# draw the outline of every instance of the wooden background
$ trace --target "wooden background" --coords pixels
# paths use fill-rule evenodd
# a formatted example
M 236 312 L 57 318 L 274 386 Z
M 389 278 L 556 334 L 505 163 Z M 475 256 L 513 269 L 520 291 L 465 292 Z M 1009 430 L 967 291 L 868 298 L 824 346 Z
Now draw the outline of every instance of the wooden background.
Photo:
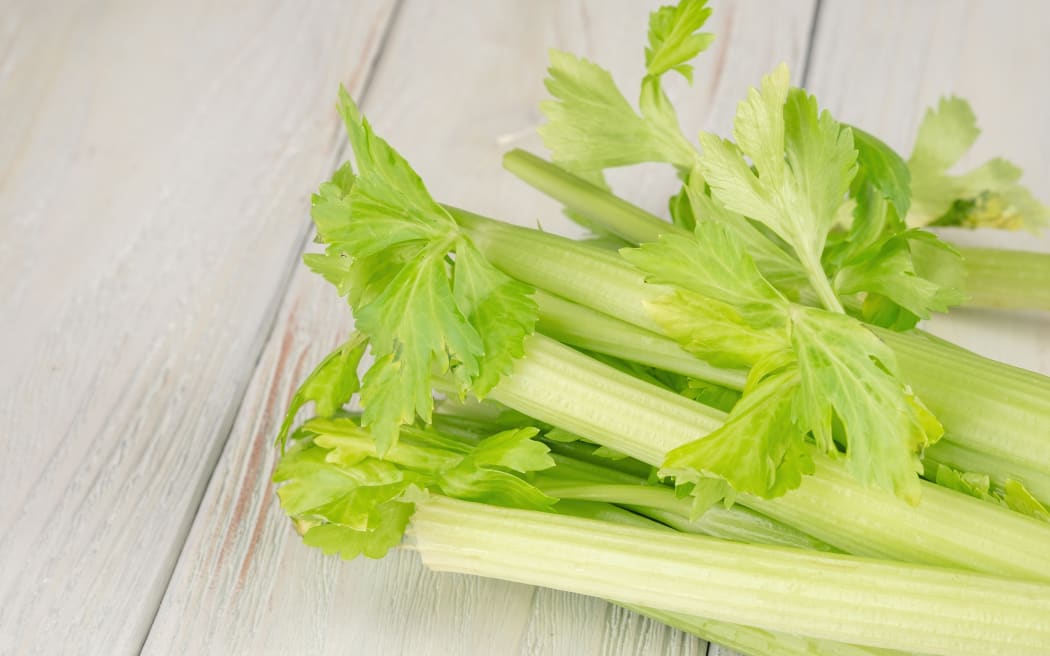
M 309 194 L 346 154 L 345 139 L 333 108 L 336 86 L 344 82 L 382 133 L 416 166 L 438 199 L 517 222 L 569 231 L 555 206 L 500 170 L 500 153 L 512 147 L 540 148 L 536 134 L 547 48 L 557 47 L 597 59 L 632 89 L 641 75 L 646 15 L 657 3 L 620 0 L 329 2 L 7 0 L 0 11 L 0 464 L 0 654 L 460 654 L 593 655 L 729 653 L 595 600 L 517 585 L 426 572 L 412 552 L 344 564 L 303 546 L 282 517 L 268 479 L 273 463 L 271 438 L 292 390 L 314 363 L 347 333 L 349 313 L 325 284 L 298 264 L 310 236 Z M 673 86 L 685 128 L 727 131 L 737 100 L 780 60 L 839 118 L 876 132 L 897 148 L 909 148 L 924 108 L 951 91 L 972 101 L 985 132 L 969 163 L 1000 154 L 1016 160 L 1044 202 L 1050 194 L 1050 5 L 1040 1 L 718 1 L 709 28 L 719 40 L 700 60 L 693 87 Z M 985 354 L 1050 373 L 1050 318 L 1033 313 L 959 312 L 931 328 Z M 612 176 L 618 191 L 660 212 L 672 181 L 657 168 Z M 982 232 L 963 236 L 968 243 L 1050 250 L 1050 239 Z

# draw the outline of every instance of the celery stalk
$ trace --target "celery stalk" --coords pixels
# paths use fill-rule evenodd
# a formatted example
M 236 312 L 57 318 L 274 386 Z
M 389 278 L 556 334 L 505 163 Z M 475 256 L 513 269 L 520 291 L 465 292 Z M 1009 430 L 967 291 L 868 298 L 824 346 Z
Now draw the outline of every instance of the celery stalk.
M 683 614 L 626 604 L 619 604 L 628 609 L 683 631 L 752 656 L 903 656 L 904 652 L 873 647 L 866 647 L 768 631 L 752 627 L 698 618 Z
M 672 234 L 684 230 L 582 179 L 544 159 L 520 149 L 515 149 L 505 154 L 503 163 L 505 168 L 531 186 L 627 241 L 635 244 L 655 241 L 662 234 Z M 965 273 L 964 292 L 969 296 L 964 305 L 973 307 L 1050 310 L 1050 254 L 986 248 L 961 247 Z M 917 266 L 937 267 L 938 254 L 935 249 L 917 249 Z
M 905 379 L 945 426 L 947 442 L 994 456 L 1004 463 L 1021 465 L 1050 482 L 1050 378 L 980 357 L 961 348 L 941 342 L 918 332 L 904 334 L 876 328 L 876 333 L 895 351 Z M 511 275 L 553 295 L 606 315 L 592 325 L 581 318 L 566 315 L 573 310 L 541 295 L 541 308 L 556 308 L 544 319 L 558 338 L 601 352 L 639 356 L 652 342 L 636 342 L 638 334 L 629 328 L 614 327 L 625 332 L 618 335 L 597 332 L 612 327 L 611 317 L 653 333 L 661 333 L 645 309 L 645 303 L 670 293 L 668 287 L 646 283 L 642 274 L 613 253 L 558 236 L 504 224 L 456 210 L 456 218 L 470 230 L 471 236 L 492 263 Z M 674 349 L 658 347 L 652 364 L 693 376 L 710 365 L 670 365 Z M 732 388 L 732 378 L 740 373 L 719 373 L 721 383 Z M 1036 481 L 1031 486 L 1043 490 L 1043 483 Z M 996 475 L 1007 475 L 1008 466 Z
M 878 334 L 893 347 L 907 379 L 951 432 L 927 450 L 926 458 L 960 470 L 988 474 L 999 488 L 1009 479 L 1020 480 L 1038 500 L 1050 502 L 1050 445 L 1039 417 L 1050 417 L 1050 378 L 1004 365 L 921 333 L 905 334 L 877 329 Z M 672 340 L 547 293 L 537 293 L 541 315 L 539 329 L 547 335 L 572 346 L 652 366 L 738 390 L 743 389 L 744 371 L 716 368 L 687 353 Z M 952 393 L 938 393 L 954 375 L 968 381 L 967 386 Z M 972 411 L 975 407 L 983 408 L 979 414 Z M 1009 429 L 1009 441 L 1003 438 Z
M 946 655 L 1033 654 L 1050 652 L 1050 586 L 936 568 L 888 563 L 835 554 L 818 554 L 791 549 L 734 543 L 703 536 L 687 535 L 538 512 L 494 507 L 435 496 L 418 503 L 408 531 L 425 564 L 432 569 L 479 575 L 613 599 L 621 602 L 822 639 Z
M 646 616 L 690 634 L 746 653 L 750 656 L 903 656 L 904 652 L 870 647 L 864 647 L 770 631 L 753 627 L 723 622 L 651 608 L 618 603 L 629 610 Z M 556 512 L 575 517 L 596 519 L 621 525 L 643 527 L 658 530 L 666 528 L 652 521 L 607 503 L 585 502 L 563 499 L 555 507 Z M 775 542 L 758 542 L 762 544 L 775 544 Z
M 966 304 L 977 307 L 1050 310 L 1050 255 L 1043 253 L 982 248 L 961 247 L 967 276 L 964 290 L 970 297 Z
M 538 289 L 534 296 L 540 309 L 540 318 L 537 329 L 548 336 L 576 347 L 663 369 L 737 390 L 743 389 L 747 375 L 747 370 L 718 368 L 687 353 L 674 341 L 651 331 L 624 322 Z
M 616 504 L 682 532 L 700 534 L 747 543 L 776 545 L 822 551 L 837 551 L 832 547 L 798 530 L 738 505 L 728 508 L 718 505 L 711 508 L 695 519 L 690 519 L 691 503 L 688 498 L 678 498 L 670 488 L 657 486 L 594 484 L 575 482 L 548 482 L 543 474 L 533 482 L 542 491 L 561 500 L 582 500 Z
M 912 508 L 884 491 L 865 487 L 847 474 L 840 464 L 814 453 L 818 466 L 815 475 L 804 477 L 799 488 L 771 501 L 741 494 L 737 502 L 762 514 L 799 529 L 843 551 L 859 555 L 885 557 L 903 561 L 956 567 L 994 574 L 1050 581 L 1050 525 L 953 491 L 924 482 L 922 503 Z M 490 397 L 516 410 L 658 467 L 672 449 L 709 433 L 723 421 L 725 414 L 625 374 L 539 334 L 526 339 L 526 354 L 516 362 L 512 374 L 503 378 Z
M 947 429 L 951 443 L 1016 464 L 1018 469 L 1037 472 L 1047 481 L 1050 477 L 1050 378 L 988 359 L 923 333 L 902 334 L 886 330 L 876 330 L 877 334 L 894 350 L 904 377 Z M 1034 485 L 1046 487 L 1032 479 Z M 931 452 L 938 453 L 936 444 Z

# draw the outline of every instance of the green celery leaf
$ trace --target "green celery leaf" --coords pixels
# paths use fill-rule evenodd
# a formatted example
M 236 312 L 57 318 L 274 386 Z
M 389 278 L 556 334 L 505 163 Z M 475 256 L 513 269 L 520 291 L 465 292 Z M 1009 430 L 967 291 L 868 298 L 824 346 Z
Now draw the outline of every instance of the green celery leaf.
M 637 248 L 620 250 L 622 256 L 647 274 L 646 280 L 653 283 L 674 284 L 715 300 L 761 311 L 771 311 L 775 313 L 787 303 L 777 290 L 762 276 L 750 255 L 746 252 L 738 239 L 723 226 L 708 222 L 702 222 L 696 226 L 694 237 L 671 234 L 661 235 L 658 241 L 641 245 Z
M 378 488 L 390 494 L 389 498 L 395 498 L 407 484 L 400 469 L 395 464 L 373 458 L 360 461 L 348 468 L 328 460 L 329 451 L 318 446 L 308 445 L 295 451 L 291 451 L 282 456 L 273 476 L 274 482 L 285 483 L 277 490 L 283 508 L 290 516 L 311 516 L 328 521 L 351 524 L 344 519 L 368 508 L 352 508 L 353 504 L 347 504 L 349 508 L 337 510 L 334 514 L 327 514 L 330 509 L 366 488 Z
M 477 444 L 463 462 L 473 467 L 502 467 L 521 473 L 525 473 L 546 469 L 555 465 L 554 461 L 549 455 L 549 448 L 542 443 L 533 439 L 540 432 L 536 428 L 528 427 L 507 430 L 488 437 Z
M 866 321 L 884 327 L 900 330 L 912 329 L 920 318 L 927 319 L 934 312 L 943 312 L 966 299 L 959 289 L 961 277 L 944 275 L 947 270 L 963 270 L 959 253 L 932 233 L 916 229 L 907 229 L 893 205 L 870 183 L 866 183 L 855 192 L 854 219 L 850 229 L 834 242 L 830 241 L 823 255 L 824 269 L 833 273 L 833 287 L 838 295 L 865 294 L 861 315 Z M 940 266 L 935 279 L 926 276 L 914 265 L 914 248 L 939 249 L 945 253 L 939 260 Z
M 673 69 L 692 83 L 692 67 L 688 62 L 714 41 L 713 35 L 698 32 L 712 12 L 706 6 L 706 0 L 683 0 L 676 5 L 662 7 L 650 15 L 649 46 L 646 50 L 647 73 L 642 80 L 639 105 L 642 115 L 650 125 L 654 137 L 663 143 L 663 150 L 670 154 L 662 159 L 677 166 L 681 174 L 686 175 L 696 165 L 696 148 L 683 138 L 676 111 L 662 87 L 662 76 Z
M 442 243 L 434 247 L 427 247 L 395 277 L 382 294 L 357 311 L 356 322 L 359 329 L 370 336 L 375 363 L 364 376 L 361 400 L 364 407 L 363 424 L 371 428 L 381 455 L 395 442 L 401 425 L 412 422 L 417 415 L 429 423 L 433 407 L 431 384 L 432 366 L 444 372 L 452 366 L 466 378 L 479 373 L 478 359 L 484 349 L 481 337 L 456 305 L 446 267 L 445 256 L 448 250 Z
M 455 466 L 443 472 L 438 484 L 444 494 L 458 498 L 510 507 L 547 509 L 558 500 L 545 494 L 514 473 L 523 474 L 552 467 L 556 464 L 549 454 L 549 447 L 534 439 L 538 432 L 534 427 L 504 431 L 484 439 Z
M 276 443 L 283 449 L 286 443 L 289 431 L 299 410 L 308 402 L 314 402 L 316 415 L 324 417 L 330 417 L 343 407 L 360 388 L 357 370 L 367 344 L 363 335 L 355 332 L 348 341 L 329 354 L 308 376 L 294 395 L 276 438 Z
M 420 248 L 457 232 L 457 225 L 448 212 L 432 199 L 421 180 L 405 159 L 384 140 L 376 135 L 345 89 L 341 87 L 338 108 L 346 126 L 357 164 L 358 176 L 350 193 L 353 220 L 345 229 L 349 234 L 343 241 L 349 244 L 355 257 L 364 257 L 381 252 L 392 245 L 407 242 L 417 242 Z
M 375 362 L 364 377 L 361 399 L 364 409 L 364 425 L 371 427 L 381 455 L 396 441 L 400 424 L 410 423 L 418 416 L 428 421 L 433 407 L 430 383 L 432 369 L 446 370 L 453 366 L 468 376 L 476 375 L 483 347 L 481 338 L 455 304 L 446 259 L 458 236 L 458 227 L 448 213 L 432 199 L 417 174 L 395 150 L 375 134 L 345 90 L 341 88 L 339 105 L 358 164 L 358 176 L 350 193 L 351 213 L 346 239 L 340 242 L 356 261 L 370 261 L 373 269 L 368 276 L 390 281 L 383 290 L 361 306 L 355 306 L 357 328 L 370 337 Z M 403 258 L 386 264 L 373 259 L 394 247 L 402 247 L 398 252 Z
M 333 174 L 330 180 L 321 184 L 317 193 L 311 197 L 311 215 L 321 241 L 327 243 L 346 240 L 350 235 L 348 217 L 350 213 L 350 196 L 356 180 L 350 162 L 345 162 Z
M 792 341 L 799 365 L 801 387 L 794 406 L 795 420 L 801 431 L 812 431 L 818 446 L 824 451 L 835 452 L 833 425 L 841 424 L 841 438 L 845 442 L 847 466 L 857 479 L 892 491 L 910 503 L 917 504 L 921 493 L 917 474 L 923 472 L 918 453 L 941 436 L 943 429 L 933 416 L 899 379 L 893 352 L 867 328 L 852 318 L 818 309 L 796 306 L 792 322 Z
M 851 127 L 854 144 L 857 150 L 858 171 L 853 183 L 855 197 L 858 189 L 864 185 L 869 184 L 873 187 L 887 200 L 892 203 L 898 215 L 903 217 L 907 214 L 911 199 L 910 174 L 907 163 L 890 147 L 874 136 L 856 127 Z
M 656 242 L 621 251 L 622 256 L 645 273 L 649 282 L 675 285 L 680 288 L 666 296 L 646 303 L 647 310 L 668 336 L 677 340 L 686 350 L 718 366 L 750 366 L 771 353 L 788 348 L 786 322 L 788 303 L 762 276 L 754 262 L 734 235 L 724 226 L 709 222 L 697 224 L 694 236 L 664 235 Z
M 623 460 L 629 457 L 625 454 L 610 448 L 604 446 L 600 446 L 592 452 L 594 456 L 614 461 Z
M 678 290 L 665 296 L 645 303 L 648 313 L 667 335 L 678 342 L 685 350 L 716 366 L 730 368 L 751 366 L 772 351 L 790 349 L 787 328 L 753 328 L 738 309 L 731 305 L 692 292 Z
M 272 480 L 281 484 L 277 491 L 283 510 L 292 518 L 307 544 L 349 559 L 362 554 L 378 559 L 399 542 L 414 508 L 413 500 L 428 490 L 457 498 L 517 508 L 548 510 L 556 501 L 525 480 L 523 475 L 556 465 L 546 445 L 534 439 L 538 432 L 536 427 L 506 430 L 474 443 L 471 438 L 450 437 L 430 429 L 404 425 L 400 439 L 389 449 L 384 459 L 378 459 L 376 441 L 350 416 L 311 419 L 297 434 L 303 438 L 281 457 Z
M 852 222 L 846 232 L 834 232 L 830 236 L 822 258 L 824 269 L 831 272 L 837 272 L 847 265 L 873 256 L 887 239 L 907 229 L 893 206 L 872 184 L 866 183 L 857 187 L 853 193 Z
M 510 373 L 514 361 L 524 354 L 524 338 L 533 333 L 538 314 L 538 307 L 532 296 L 532 288 L 508 276 L 492 266 L 470 242 L 464 239 L 456 247 L 453 291 L 457 305 L 480 335 L 482 342 L 482 355 L 478 359 L 478 370 L 472 381 L 472 391 L 476 397 L 483 398 L 498 382 L 501 376 Z
M 670 479 L 673 480 L 676 498 L 683 499 L 689 496 L 692 501 L 689 517 L 690 521 L 696 521 L 709 509 L 721 501 L 726 507 L 730 507 L 735 501 L 736 493 L 726 480 L 716 476 L 705 474 L 692 467 L 687 467 L 679 469 L 665 467 L 655 470 L 656 475 L 649 478 L 648 483 L 653 484 Z
M 951 306 L 964 302 L 966 295 L 954 288 L 946 287 L 918 275 L 914 267 L 908 238 L 929 235 L 935 239 L 932 234 L 907 231 L 892 238 L 883 244 L 876 254 L 840 270 L 835 279 L 835 289 L 840 293 L 873 292 L 891 300 L 918 318 L 929 319 L 932 312 L 946 312 Z
M 898 332 L 906 331 L 915 328 L 919 321 L 919 317 L 905 309 L 890 299 L 877 293 L 866 293 L 861 306 L 860 317 L 864 322 Z
M 541 103 L 541 109 L 549 122 L 538 129 L 555 162 L 574 172 L 593 171 L 651 161 L 666 161 L 669 155 L 675 162 L 682 157 L 675 152 L 665 153 L 650 123 L 636 113 L 606 70 L 587 60 L 552 49 L 546 87 L 554 99 Z
M 607 168 L 649 162 L 668 162 L 687 173 L 694 165 L 698 155 L 695 147 L 682 134 L 675 110 L 661 87 L 661 77 L 672 69 L 691 81 L 692 67 L 688 62 L 713 42 L 713 36 L 699 31 L 711 13 L 704 0 L 683 0 L 676 5 L 663 7 L 650 14 L 646 67 L 639 99 L 640 116 L 631 106 L 606 70 L 591 62 L 559 51 L 551 51 L 549 74 L 545 84 L 553 99 L 540 105 L 549 122 L 540 128 L 540 133 L 555 162 L 577 174 L 595 173 Z
M 704 381 L 689 379 L 686 387 L 678 391 L 681 395 L 708 406 L 713 407 L 727 413 L 731 411 L 741 397 L 741 392 Z
M 687 185 L 683 185 L 679 192 L 669 198 L 668 205 L 669 213 L 673 224 L 686 230 L 691 231 L 695 228 L 696 222 L 696 214 L 690 201 Z
M 374 559 L 383 558 L 389 550 L 399 544 L 414 510 L 414 504 L 397 501 L 391 501 L 378 505 L 370 512 L 367 529 L 361 530 L 336 524 L 323 524 L 309 528 L 302 538 L 306 545 L 319 548 L 327 555 L 339 554 L 344 560 L 350 560 L 362 555 Z
M 856 152 L 850 130 L 839 124 L 825 111 L 819 114 L 815 99 L 799 89 L 791 89 L 787 65 L 782 65 L 763 79 L 760 90 L 752 89 L 747 100 L 739 105 L 734 124 L 736 144 L 702 132 L 700 139 L 704 154 L 701 160 L 701 170 L 715 198 L 730 210 L 762 223 L 791 246 L 810 276 L 820 275 L 820 257 L 826 238 L 856 171 Z M 755 170 L 744 159 L 750 158 Z
M 1035 498 L 1020 481 L 1009 479 L 1004 484 L 1002 500 L 1005 505 L 1015 511 L 1045 521 L 1050 521 L 1050 511 Z
M 964 174 L 952 175 L 948 173 L 974 144 L 980 132 L 973 112 L 966 100 L 956 97 L 942 98 L 936 108 L 928 110 L 921 124 L 914 148 L 908 163 L 912 179 L 912 209 L 907 218 L 909 225 L 918 226 L 934 224 L 1033 230 L 1050 224 L 1050 209 L 1034 198 L 1029 190 L 1019 183 L 1021 170 L 1004 159 L 994 159 Z
M 799 288 L 806 284 L 806 275 L 797 259 L 782 248 L 743 216 L 730 210 L 717 200 L 705 192 L 705 186 L 700 175 L 691 175 L 683 190 L 687 197 L 695 223 L 706 222 L 722 225 L 744 248 L 754 261 L 762 275 L 775 287 L 790 298 L 796 298 Z
M 470 451 L 469 445 L 442 436 L 435 432 L 404 426 L 398 440 L 384 456 L 384 461 L 395 464 L 401 468 L 424 474 L 435 474 L 458 463 L 463 456 Z M 314 418 L 304 424 L 303 429 L 314 434 L 314 444 L 330 450 L 327 461 L 346 467 L 351 467 L 368 458 L 374 458 L 377 454 L 375 442 L 369 431 L 361 427 L 351 417 L 335 417 L 331 418 Z
M 1050 521 L 1050 511 L 1032 495 L 1022 483 L 1014 479 L 1007 479 L 1004 483 L 1002 489 L 993 489 L 988 475 L 972 472 L 961 472 L 943 464 L 938 464 L 935 475 L 935 480 L 938 485 L 961 492 L 970 496 L 1006 507 L 1016 512 L 1044 521 Z
M 943 464 L 938 464 L 935 476 L 935 482 L 939 485 L 968 495 L 979 499 L 996 501 L 991 492 L 991 484 L 990 477 L 986 474 L 958 471 Z
M 715 431 L 699 439 L 670 451 L 663 470 L 672 471 L 691 469 L 725 479 L 737 492 L 745 492 L 768 498 L 778 496 L 799 486 L 802 476 L 813 473 L 813 464 L 806 450 L 804 434 L 798 430 L 792 420 L 793 404 L 799 388 L 799 377 L 797 369 L 791 367 L 765 377 L 753 385 L 734 406 L 725 423 Z
M 805 470 L 800 437 L 811 431 L 820 450 L 836 454 L 839 442 L 845 446 L 847 464 L 860 480 L 888 489 L 914 504 L 919 496 L 920 451 L 941 436 L 941 426 L 899 380 L 892 352 L 866 326 L 846 315 L 790 303 L 764 278 L 736 235 L 723 225 L 702 220 L 692 237 L 665 234 L 656 242 L 620 253 L 648 276 L 646 281 L 675 286 L 674 292 L 646 303 L 647 311 L 661 329 L 687 351 L 717 366 L 752 367 L 748 383 L 722 431 L 691 446 L 688 455 L 669 460 L 665 468 L 679 472 L 693 466 L 700 476 L 721 476 L 737 490 L 771 497 L 797 485 Z M 851 271 L 871 287 L 884 276 L 902 285 L 897 269 L 910 264 L 910 257 L 898 260 L 870 257 L 872 263 L 888 262 L 897 268 Z M 893 290 L 903 304 L 925 309 L 899 290 Z M 907 234 L 891 238 L 886 244 L 903 244 L 906 257 Z M 788 413 L 787 428 L 777 426 L 778 416 Z M 754 434 L 745 446 L 738 442 L 748 431 Z M 936 295 L 919 299 L 928 305 L 935 305 Z M 917 283 L 912 293 L 918 297 L 923 288 Z
M 435 202 L 410 164 L 373 130 L 344 89 L 340 90 L 339 109 L 347 128 L 358 169 L 356 179 L 344 165 L 323 188 L 315 201 L 319 235 L 330 244 L 324 255 L 310 257 L 307 262 L 346 294 L 354 310 L 357 328 L 369 338 L 374 364 L 364 376 L 361 394 L 364 424 L 375 438 L 378 454 L 385 454 L 397 440 L 400 426 L 420 418 L 429 423 L 433 409 L 431 375 L 452 371 L 462 395 L 472 388 L 476 395 L 484 395 L 510 367 L 511 360 L 522 353 L 522 339 L 532 331 L 537 311 L 529 295 L 532 290 L 497 271 L 483 259 L 446 209 Z
M 676 5 L 664 6 L 650 14 L 648 39 L 649 44 L 645 52 L 645 57 L 648 76 L 660 76 L 669 71 L 674 70 L 691 82 L 693 69 L 689 62 L 702 51 L 709 47 L 715 38 L 713 34 L 698 32 L 705 23 L 711 14 L 711 9 L 707 7 L 707 0 L 683 0 Z

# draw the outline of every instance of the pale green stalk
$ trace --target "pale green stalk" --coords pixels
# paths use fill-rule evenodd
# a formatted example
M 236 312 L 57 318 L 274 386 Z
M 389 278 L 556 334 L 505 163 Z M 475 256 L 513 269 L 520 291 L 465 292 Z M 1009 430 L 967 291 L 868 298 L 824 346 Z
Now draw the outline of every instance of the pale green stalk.
M 1012 464 L 1021 465 L 1050 481 L 1050 378 L 987 359 L 917 332 L 902 333 L 872 328 L 894 351 L 904 378 L 944 425 L 948 434 L 942 440 L 995 457 L 988 463 L 998 468 L 998 475 L 1009 475 Z M 671 293 L 670 287 L 646 283 L 643 274 L 614 253 L 561 237 L 505 224 L 457 210 L 455 215 L 492 263 L 515 277 L 561 298 L 655 334 L 662 332 L 646 311 L 646 303 Z M 569 328 L 587 336 L 581 347 L 595 347 L 603 343 L 615 349 L 615 339 L 611 334 L 597 335 L 598 328 L 612 325 L 604 318 L 592 328 L 585 320 L 551 315 L 549 323 L 555 324 L 554 334 L 564 338 Z M 671 349 L 662 349 L 656 366 L 667 367 Z M 728 377 L 720 383 L 731 387 Z M 1032 483 L 1042 490 L 1043 482 Z M 685 373 L 684 365 L 674 369 Z
M 729 647 L 748 656 L 899 656 L 914 653 L 873 647 L 865 647 L 769 631 L 757 628 L 698 618 L 683 614 L 623 604 L 619 604 L 626 608 L 688 633 L 698 636 L 708 641 Z
M 904 652 L 848 644 L 799 636 L 752 627 L 706 619 L 684 614 L 612 602 L 663 623 L 706 640 L 718 643 L 753 656 L 903 656 Z M 561 499 L 555 507 L 556 512 L 569 516 L 595 519 L 620 525 L 647 528 L 655 530 L 668 530 L 664 526 L 621 508 L 605 503 Z M 770 535 L 761 535 L 758 544 L 777 544 L 775 539 L 781 532 L 777 529 L 771 533 L 775 540 L 769 541 Z M 748 532 L 749 536 L 755 536 L 754 532 Z
M 880 336 L 894 348 L 905 377 L 951 432 L 927 450 L 923 460 L 945 464 L 957 470 L 988 474 L 998 488 L 1011 479 L 1022 482 L 1037 499 L 1050 503 L 1050 475 L 1040 462 L 1050 462 L 1050 443 L 1042 419 L 1050 415 L 1050 381 L 1046 377 L 998 363 L 919 332 L 907 335 L 876 329 Z M 540 313 L 539 331 L 563 343 L 722 385 L 733 390 L 742 390 L 747 372 L 715 368 L 688 353 L 670 339 L 545 292 L 536 293 Z M 959 389 L 943 382 L 961 376 L 968 384 Z
M 947 566 L 1021 578 L 1050 581 L 1050 525 L 930 483 L 923 483 L 921 504 L 912 507 L 884 490 L 865 487 L 845 472 L 842 465 L 812 451 L 817 473 L 804 477 L 799 488 L 772 500 L 740 494 L 737 502 L 847 552 L 910 562 Z M 526 353 L 492 392 L 490 397 L 516 410 L 659 468 L 670 450 L 710 433 L 724 421 L 725 414 L 623 373 L 539 334 L 526 339 Z
M 485 576 L 618 600 L 625 603 L 822 639 L 950 656 L 978 656 L 1050 653 L 1050 586 L 937 568 L 908 565 L 774 547 L 738 544 L 717 539 L 537 512 L 493 507 L 436 496 L 419 502 L 409 527 L 415 548 L 430 569 Z
M 619 603 L 623 607 L 688 633 L 753 656 L 903 656 L 905 652 L 853 645 L 837 642 L 805 637 L 708 619 L 646 607 L 642 607 Z M 595 519 L 627 526 L 645 527 L 656 530 L 666 528 L 655 522 L 641 518 L 637 514 L 603 502 L 583 502 L 562 498 L 554 509 L 560 514 Z M 741 532 L 735 529 L 727 536 L 692 530 L 685 531 L 751 543 L 776 545 L 782 534 L 781 526 L 762 529 L 758 524 Z M 704 519 L 716 512 L 716 507 L 704 514 Z M 567 463 L 559 462 L 559 467 Z
M 635 244 L 656 241 L 660 234 L 683 234 L 688 232 L 568 172 L 554 164 L 526 151 L 516 149 L 504 154 L 504 167 L 533 187 L 626 241 Z M 968 298 L 964 305 L 975 307 L 1050 310 L 1050 254 L 1009 250 L 961 247 L 966 280 L 960 281 Z M 918 249 L 916 266 L 934 269 L 938 266 L 936 249 Z M 814 285 L 825 307 L 830 302 L 825 286 Z

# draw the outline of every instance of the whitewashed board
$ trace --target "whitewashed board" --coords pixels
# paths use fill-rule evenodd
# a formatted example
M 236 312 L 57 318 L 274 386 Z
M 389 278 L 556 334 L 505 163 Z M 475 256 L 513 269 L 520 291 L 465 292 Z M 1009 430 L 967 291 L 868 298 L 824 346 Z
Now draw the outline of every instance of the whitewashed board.
M 0 654 L 128 654 L 138 651 L 152 622 L 197 507 L 226 438 L 307 231 L 302 217 L 312 184 L 329 171 L 344 140 L 329 117 L 339 81 L 361 93 L 368 79 L 393 7 L 380 2 L 337 3 L 227 2 L 61 2 L 29 0 L 3 4 L 0 21 L 0 445 L 4 454 L 0 508 Z

